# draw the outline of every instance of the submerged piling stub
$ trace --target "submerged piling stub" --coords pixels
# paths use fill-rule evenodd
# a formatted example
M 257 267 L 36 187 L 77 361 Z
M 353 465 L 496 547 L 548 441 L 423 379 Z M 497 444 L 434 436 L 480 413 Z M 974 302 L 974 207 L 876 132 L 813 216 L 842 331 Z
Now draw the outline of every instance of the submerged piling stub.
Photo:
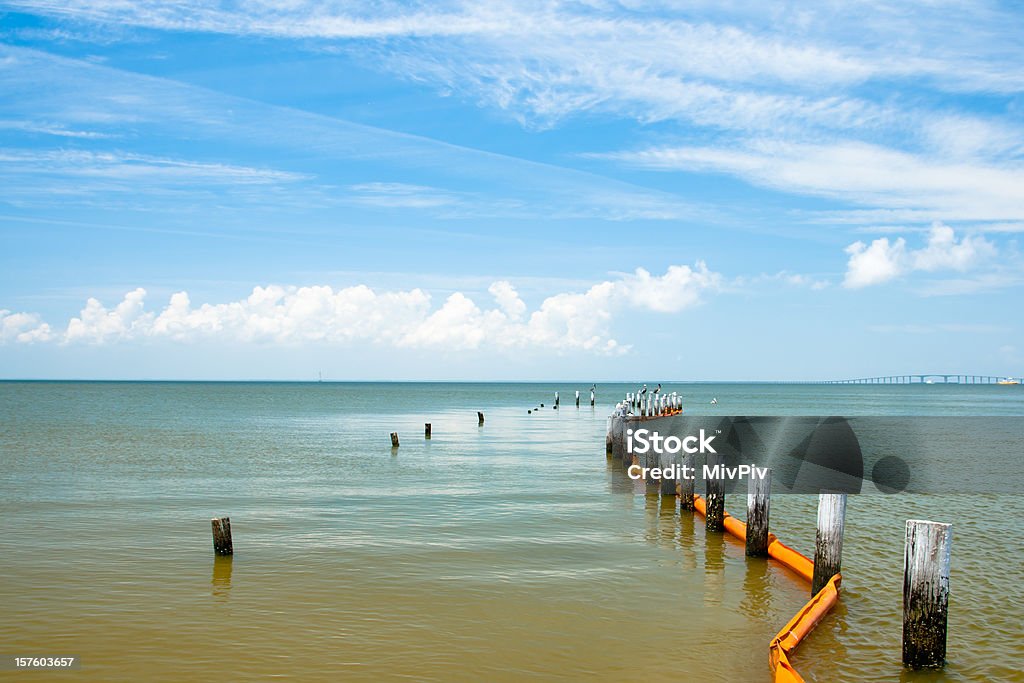
M 906 520 L 903 605 L 903 630 L 902 651 L 903 663 L 913 668 L 940 667 L 944 664 L 946 652 L 949 578 L 951 551 L 952 525 L 921 520 Z
M 432 427 L 431 423 L 425 423 L 425 429 L 424 431 L 425 439 L 431 439 L 432 433 Z
M 725 500 L 724 481 L 720 476 L 706 478 L 706 512 L 705 519 L 707 531 L 724 531 L 724 504 Z M 724 460 L 721 454 L 713 453 L 707 453 L 707 466 L 713 472 L 721 472 Z
M 399 438 L 397 432 L 392 432 L 390 435 L 391 440 L 392 448 L 399 448 Z
M 748 482 L 748 503 L 746 533 L 746 556 L 761 557 L 768 555 L 771 475 L 771 469 L 766 469 L 764 478 L 751 477 Z
M 211 519 L 214 551 L 218 555 L 233 555 L 233 546 L 230 521 L 229 517 Z
M 816 595 L 834 575 L 840 573 L 846 502 L 846 493 L 822 492 L 819 497 L 816 537 L 811 596 Z
M 606 424 L 606 456 L 613 456 L 614 451 L 613 442 L 613 435 L 612 431 L 613 427 L 613 418 L 608 416 Z
M 480 411 L 477 412 L 478 418 L 478 425 L 483 425 L 484 423 L 484 413 Z

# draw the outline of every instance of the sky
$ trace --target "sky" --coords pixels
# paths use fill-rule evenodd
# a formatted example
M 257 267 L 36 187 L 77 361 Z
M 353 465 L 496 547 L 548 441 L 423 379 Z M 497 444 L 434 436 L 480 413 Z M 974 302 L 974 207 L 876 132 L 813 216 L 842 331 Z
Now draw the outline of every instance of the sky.
M 1024 9 L 1014 3 L 933 0 L 918 2 L 495 2 L 367 3 L 30 0 L 0 3 L 0 378 L 398 380 L 813 380 L 911 373 L 1024 374 L 1021 239 L 1024 223 Z

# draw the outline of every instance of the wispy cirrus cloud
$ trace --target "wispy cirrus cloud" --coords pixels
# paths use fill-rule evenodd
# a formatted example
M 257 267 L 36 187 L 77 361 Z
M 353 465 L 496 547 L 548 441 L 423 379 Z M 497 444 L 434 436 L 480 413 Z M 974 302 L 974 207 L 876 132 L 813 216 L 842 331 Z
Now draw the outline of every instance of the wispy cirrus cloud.
M 135 183 L 141 181 L 158 182 L 166 184 L 199 184 L 216 183 L 239 184 L 264 184 L 299 181 L 311 177 L 306 174 L 267 168 L 249 167 L 218 163 L 212 163 L 119 151 L 101 152 L 62 149 L 56 150 L 0 149 L 0 163 L 6 172 L 18 174 L 37 174 L 73 176 L 79 178 L 94 178 Z M 135 191 L 138 185 L 131 185 Z
M 26 120 L 0 120 L 0 130 L 9 130 L 66 138 L 86 140 L 96 140 L 117 137 L 115 134 L 86 130 L 71 129 L 59 124 L 50 125 L 45 122 Z
M 753 184 L 788 192 L 831 198 L 858 204 L 912 212 L 915 220 L 1012 220 L 1024 217 L 1024 197 L 1018 188 L 1024 186 L 1024 162 L 998 163 L 924 156 L 859 142 L 822 145 L 762 141 L 751 141 L 740 147 L 667 147 L 602 155 L 638 167 L 662 170 L 727 173 L 744 178 Z
M 1024 50 L 1012 38 L 1024 25 L 1019 14 L 975 2 L 893 3 L 878 0 L 838 5 L 789 1 L 766 8 L 754 3 L 638 6 L 521 1 L 490 5 L 475 3 L 385 3 L 356 7 L 299 1 L 287 4 L 145 0 L 138 3 L 26 0 L 13 6 L 78 24 L 268 37 L 301 43 L 304 49 L 348 51 L 372 66 L 502 110 L 529 126 L 545 128 L 579 115 L 625 117 L 655 128 L 660 139 L 711 137 L 711 144 L 689 145 L 661 142 L 637 150 L 597 151 L 591 156 L 641 168 L 722 173 L 783 192 L 821 196 L 911 216 L 918 211 L 920 220 L 1019 220 L 1024 214 L 1014 187 L 1020 184 L 1023 126 L 1011 113 L 973 111 L 954 95 L 967 91 L 1009 96 L 1024 91 Z M 610 203 L 577 215 L 607 215 L 615 219 L 674 219 L 686 212 L 656 199 L 661 205 L 616 212 L 616 207 L 636 202 Z M 394 203 L 428 201 L 452 210 L 450 197 L 394 197 Z M 930 96 L 900 99 L 891 95 L 909 86 Z M 380 205 L 379 192 L 362 194 L 361 202 Z M 120 111 L 137 113 L 138 103 L 129 98 Z M 523 209 L 516 200 L 490 205 Z M 221 113 L 206 123 L 223 124 Z
M 237 187 L 236 197 L 264 206 L 267 198 L 258 186 L 288 188 L 273 198 L 282 205 L 300 205 L 305 209 L 357 205 L 380 210 L 430 212 L 446 218 L 510 217 L 527 218 L 591 218 L 603 220 L 674 220 L 711 215 L 710 210 L 671 193 L 646 188 L 585 171 L 521 159 L 326 116 L 225 95 L 199 87 L 27 49 L 0 45 L 0 87 L 12 97 L 0 102 L 0 117 L 8 121 L 44 120 L 52 131 L 90 131 L 77 148 L 43 147 L 34 140 L 21 139 L 21 148 L 8 143 L 3 163 L 10 180 L 0 191 L 0 197 L 18 205 L 52 195 L 68 202 L 93 188 L 102 193 L 108 185 L 82 186 L 82 179 L 102 180 L 115 190 L 129 180 L 146 182 L 131 188 L 135 192 L 172 190 L 179 195 L 191 178 L 201 201 L 206 201 L 206 184 L 226 189 Z M 288 168 L 238 163 L 221 151 L 226 143 L 244 149 L 247 158 L 302 159 Z M 174 155 L 151 149 L 153 142 L 167 139 L 177 143 Z M 32 134 L 27 125 L 10 126 L 11 133 Z

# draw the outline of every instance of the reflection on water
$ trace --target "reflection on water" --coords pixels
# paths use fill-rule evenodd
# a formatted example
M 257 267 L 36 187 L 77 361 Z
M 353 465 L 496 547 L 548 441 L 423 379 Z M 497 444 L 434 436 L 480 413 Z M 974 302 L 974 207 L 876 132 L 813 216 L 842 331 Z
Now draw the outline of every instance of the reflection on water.
M 233 562 L 233 556 L 226 556 L 214 555 L 213 570 L 211 582 L 212 591 L 212 595 L 225 600 L 230 594 Z
M 705 606 L 716 607 L 722 604 L 726 588 L 725 561 L 726 540 L 724 532 L 704 531 L 704 587 L 703 594 Z
M 682 562 L 682 566 L 689 570 L 696 570 L 698 563 L 697 552 L 695 546 L 695 515 L 689 511 L 681 511 L 678 522 L 678 546 L 681 552 Z
M 750 557 L 752 558 L 745 558 L 743 588 L 743 598 L 740 603 L 744 610 L 754 618 L 765 622 L 772 613 L 772 596 L 773 588 L 769 580 L 771 571 L 767 558 Z M 784 624 L 778 624 L 780 630 Z

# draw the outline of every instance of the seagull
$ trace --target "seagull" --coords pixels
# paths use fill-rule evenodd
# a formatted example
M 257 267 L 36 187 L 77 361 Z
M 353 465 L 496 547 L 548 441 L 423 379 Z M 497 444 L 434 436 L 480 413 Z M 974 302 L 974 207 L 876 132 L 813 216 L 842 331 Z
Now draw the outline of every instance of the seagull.
M 717 405 L 718 402 L 716 397 L 712 399 L 710 403 L 712 405 Z
M 659 394 L 661 390 L 662 386 L 660 383 L 659 383 L 657 388 L 655 389 L 653 393 L 655 394 Z
M 638 393 L 642 396 L 646 396 L 648 389 L 646 384 L 644 384 L 640 392 Z

